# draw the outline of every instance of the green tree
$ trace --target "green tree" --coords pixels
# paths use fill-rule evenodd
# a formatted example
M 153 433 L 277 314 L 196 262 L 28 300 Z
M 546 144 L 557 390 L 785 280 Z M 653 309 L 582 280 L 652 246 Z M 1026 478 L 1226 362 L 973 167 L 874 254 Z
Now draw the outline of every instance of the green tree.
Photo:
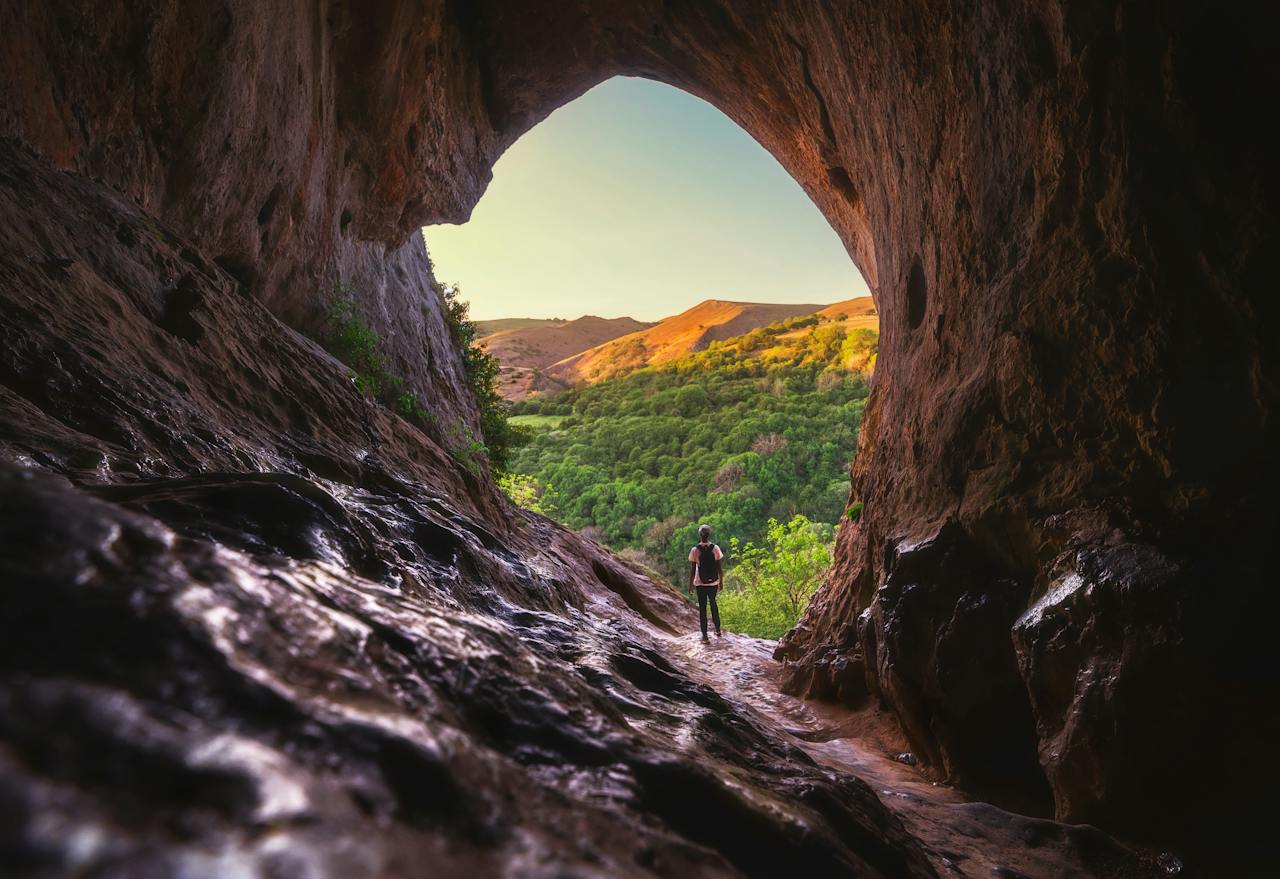
M 462 354 L 468 384 L 477 403 L 484 450 L 493 469 L 499 473 L 506 472 L 512 451 L 531 440 L 533 434 L 529 429 L 512 424 L 509 420 L 509 406 L 497 391 L 500 363 L 476 344 L 476 326 L 469 318 L 469 303 L 461 299 L 461 287 L 455 283 L 441 285 L 439 289 L 446 322 Z
M 723 624 L 729 629 L 762 638 L 777 639 L 796 624 L 809 600 L 827 574 L 832 562 L 832 526 L 812 522 L 801 514 L 784 523 L 769 519 L 764 546 L 732 540 L 729 554 L 736 562 L 726 575 L 726 588 L 721 594 L 719 603 Z
M 531 477 L 519 474 L 509 473 L 501 475 L 498 481 L 499 488 L 518 506 L 543 515 L 550 516 L 555 514 L 555 506 L 545 500 L 548 488 Z
M 830 325 L 793 322 L 791 334 L 781 334 L 782 323 L 751 338 L 731 339 L 657 367 L 646 368 L 513 407 L 515 412 L 567 415 L 554 427 L 540 424 L 533 442 L 511 454 L 510 470 L 548 486 L 542 501 L 555 506 L 558 518 L 573 529 L 592 528 L 613 548 L 640 551 L 672 580 L 682 579 L 698 522 L 709 522 L 722 544 L 731 536 L 764 547 L 770 517 L 786 522 L 799 513 L 813 522 L 837 523 L 845 516 L 849 490 L 847 467 L 854 455 L 868 387 L 862 371 L 846 368 L 841 359 L 847 338 Z M 874 341 L 874 331 L 856 331 L 860 346 Z

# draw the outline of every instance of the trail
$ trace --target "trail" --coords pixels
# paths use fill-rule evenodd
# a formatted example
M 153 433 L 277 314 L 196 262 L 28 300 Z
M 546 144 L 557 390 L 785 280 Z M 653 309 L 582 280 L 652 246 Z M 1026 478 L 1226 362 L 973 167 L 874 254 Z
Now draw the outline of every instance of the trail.
M 856 712 L 834 706 L 812 703 L 782 693 L 778 684 L 780 666 L 771 658 L 773 643 L 733 633 L 704 645 L 697 634 L 667 638 L 671 658 L 685 662 L 687 673 L 712 687 L 740 710 L 783 734 L 825 768 L 853 775 L 865 782 L 923 846 L 939 876 L 1017 879 L 1056 879 L 1060 877 L 1126 877 L 1188 875 L 1179 868 L 1161 869 L 1150 856 L 1132 850 L 1090 825 L 1072 825 L 1019 815 L 986 803 L 972 801 L 957 789 L 930 781 L 919 770 L 896 761 L 891 754 L 897 733 L 890 720 L 872 710 Z

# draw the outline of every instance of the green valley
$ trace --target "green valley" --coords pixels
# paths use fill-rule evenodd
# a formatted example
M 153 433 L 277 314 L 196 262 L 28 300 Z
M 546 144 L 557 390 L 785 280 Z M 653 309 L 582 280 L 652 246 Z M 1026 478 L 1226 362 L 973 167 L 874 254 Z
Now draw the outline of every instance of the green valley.
M 746 544 L 765 546 L 773 520 L 786 524 L 801 515 L 827 545 L 848 504 L 848 465 L 853 457 L 878 341 L 878 332 L 834 307 L 806 316 L 791 317 L 672 360 L 548 397 L 535 396 L 512 407 L 515 420 L 536 432 L 531 443 L 513 453 L 509 467 L 525 501 L 575 529 L 584 530 L 634 562 L 645 564 L 682 585 L 687 575 L 686 558 L 700 522 L 711 524 L 715 538 L 729 554 L 730 592 L 736 585 L 732 567 L 746 554 Z M 776 637 L 781 622 L 770 620 L 767 636 Z

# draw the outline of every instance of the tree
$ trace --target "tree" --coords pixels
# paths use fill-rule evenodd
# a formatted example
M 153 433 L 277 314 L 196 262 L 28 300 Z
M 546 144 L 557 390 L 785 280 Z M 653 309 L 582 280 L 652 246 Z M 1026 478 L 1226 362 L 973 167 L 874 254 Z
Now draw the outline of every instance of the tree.
M 513 503 L 518 506 L 546 516 L 555 515 L 555 506 L 544 499 L 549 487 L 544 486 L 532 477 L 513 473 L 507 473 L 500 476 L 498 482 L 499 487 Z
M 726 588 L 720 599 L 722 621 L 727 628 L 762 638 L 777 639 L 796 624 L 809 600 L 827 574 L 832 562 L 832 527 L 821 523 L 814 523 L 801 514 L 784 523 L 769 519 L 764 547 L 732 539 L 729 556 L 737 561 L 726 575 Z
M 673 361 L 566 391 L 553 399 L 515 405 L 516 412 L 570 415 L 556 425 L 538 424 L 535 442 L 513 452 L 510 469 L 547 486 L 540 503 L 556 507 L 556 517 L 572 528 L 593 526 L 612 549 L 638 548 L 674 582 L 687 576 L 687 556 L 699 522 L 710 523 L 723 546 L 731 536 L 764 547 L 770 517 L 786 523 L 799 513 L 813 522 L 840 522 L 845 516 L 849 488 L 847 468 L 854 455 L 868 387 L 862 374 L 846 371 L 835 358 L 812 363 L 815 344 L 812 331 L 782 335 L 762 331 L 760 351 L 743 350 L 741 337 Z

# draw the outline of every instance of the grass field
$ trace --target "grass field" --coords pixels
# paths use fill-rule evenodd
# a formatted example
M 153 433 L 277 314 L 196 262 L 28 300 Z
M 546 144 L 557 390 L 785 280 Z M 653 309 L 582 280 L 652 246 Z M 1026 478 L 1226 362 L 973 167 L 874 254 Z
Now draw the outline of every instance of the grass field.
M 557 429 L 567 416 L 559 415 L 549 415 L 528 414 L 512 416 L 509 420 L 513 425 L 527 426 L 537 430 L 548 430 Z

